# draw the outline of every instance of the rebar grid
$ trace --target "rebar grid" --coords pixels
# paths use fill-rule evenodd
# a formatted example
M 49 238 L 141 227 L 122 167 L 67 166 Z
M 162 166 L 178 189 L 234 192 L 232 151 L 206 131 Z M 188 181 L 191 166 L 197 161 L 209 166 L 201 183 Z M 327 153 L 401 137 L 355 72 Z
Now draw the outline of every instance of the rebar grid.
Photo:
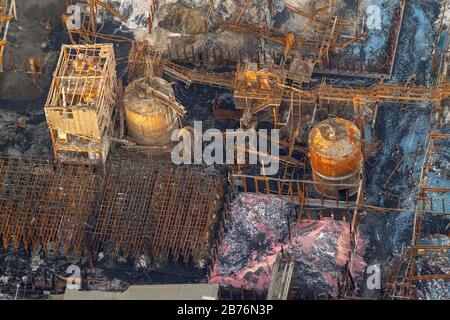
M 86 165 L 53 164 L 48 162 L 19 159 L 0 159 L 0 233 L 2 237 L 4 249 L 11 244 L 17 249 L 23 242 L 24 247 L 35 252 L 41 248 L 46 253 L 50 250 L 57 252 L 61 250 L 66 254 L 70 251 L 75 254 L 81 253 L 83 241 L 83 230 L 96 196 L 97 180 L 93 174 L 94 167 Z
M 204 258 L 208 250 L 217 212 L 220 210 L 223 191 L 220 179 L 216 174 L 209 174 L 200 169 L 170 166 L 149 167 L 128 163 L 124 165 L 113 165 L 108 169 L 109 173 L 106 179 L 104 194 L 98 207 L 95 219 L 96 223 L 91 235 L 94 252 L 104 248 L 109 252 L 116 255 L 135 256 L 145 253 L 151 253 L 156 259 L 166 260 L 171 256 L 176 263 L 182 258 L 186 264 L 191 256 L 197 262 Z
M 77 255 L 101 252 L 117 256 L 134 257 L 144 254 L 151 255 L 160 260 L 167 260 L 171 256 L 176 263 L 182 258 L 186 264 L 192 256 L 195 263 L 207 258 L 222 203 L 223 189 L 222 180 L 216 171 L 209 173 L 199 167 L 180 167 L 160 164 L 144 165 L 122 161 L 107 165 L 105 175 L 99 175 L 94 165 L 40 161 L 12 158 L 0 159 L 0 236 L 4 247 L 24 248 L 37 253 L 40 249 L 46 254 L 50 252 Z
M 109 167 L 107 176 L 105 177 L 103 195 L 100 200 L 95 212 L 93 228 L 88 232 L 94 252 L 104 249 L 115 255 L 121 254 L 128 256 L 131 252 L 135 255 L 143 253 L 145 243 L 150 231 L 150 223 L 149 219 L 151 211 L 147 199 L 152 194 L 153 186 L 155 182 L 155 172 L 148 171 L 134 170 L 132 166 L 129 164 Z

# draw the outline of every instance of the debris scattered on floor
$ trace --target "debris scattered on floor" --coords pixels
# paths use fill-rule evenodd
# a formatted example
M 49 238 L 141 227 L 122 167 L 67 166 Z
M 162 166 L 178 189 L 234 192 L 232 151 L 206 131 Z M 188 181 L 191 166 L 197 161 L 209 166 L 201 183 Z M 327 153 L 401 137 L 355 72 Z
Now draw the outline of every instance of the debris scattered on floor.
M 438 251 L 426 257 L 419 258 L 416 262 L 417 273 L 420 275 L 434 274 L 435 275 L 450 274 L 450 262 L 449 264 L 450 254 L 448 251 Z M 444 279 L 432 279 L 428 281 L 419 281 L 416 286 L 417 288 L 418 299 L 425 300 L 450 300 L 450 288 L 448 280 Z M 422 238 L 420 242 L 423 245 L 427 245 L 450 246 L 450 237 L 443 235 L 433 235 Z

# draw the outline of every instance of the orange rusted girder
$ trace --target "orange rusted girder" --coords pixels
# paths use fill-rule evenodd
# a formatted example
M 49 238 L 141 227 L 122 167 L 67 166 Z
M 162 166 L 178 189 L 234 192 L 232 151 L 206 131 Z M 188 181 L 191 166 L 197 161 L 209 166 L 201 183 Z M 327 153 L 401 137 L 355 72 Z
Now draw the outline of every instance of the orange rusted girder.
M 450 249 L 450 245 L 423 245 L 419 244 L 421 239 L 422 231 L 421 225 L 424 218 L 427 213 L 426 208 L 427 197 L 423 195 L 426 193 L 441 193 L 450 192 L 450 188 L 445 188 L 429 186 L 428 183 L 427 175 L 430 169 L 430 164 L 435 156 L 434 139 L 446 139 L 450 138 L 450 134 L 430 134 L 425 155 L 425 160 L 422 169 L 419 184 L 420 185 L 417 208 L 415 211 L 412 240 L 412 245 L 408 253 L 408 267 L 404 275 L 405 282 L 410 283 L 417 281 L 428 281 L 436 279 L 450 279 L 450 274 L 432 274 L 424 275 L 418 274 L 419 270 L 416 266 L 418 258 L 425 259 L 433 259 L 437 256 L 441 256 L 446 257 Z M 446 97 L 446 93 L 439 95 L 440 100 Z M 444 89 L 448 87 L 448 84 L 443 84 Z
M 450 138 L 450 134 L 439 134 L 433 133 L 435 134 L 430 134 L 430 138 L 433 139 L 448 139 Z
M 415 251 L 422 250 L 450 250 L 450 245 L 415 245 L 411 247 L 411 250 Z
M 314 89 L 306 90 L 297 90 L 302 96 L 302 102 L 309 103 L 315 103 L 318 97 L 322 102 L 353 103 L 356 96 L 363 103 L 374 103 L 378 101 L 395 102 L 406 104 L 426 102 L 427 103 L 437 103 L 450 96 L 450 87 L 448 82 L 441 85 L 429 87 L 421 86 L 415 86 L 407 87 L 396 85 L 377 84 L 370 87 L 341 87 L 329 85 L 324 83 Z M 289 87 L 286 87 L 286 91 L 289 91 Z
M 445 193 L 450 192 L 450 188 L 428 188 L 427 187 L 420 189 L 423 191 L 421 192 L 427 193 L 425 192 L 432 193 Z
M 14 17 L 14 15 L 13 14 L 9 14 L 7 15 L 3 15 L 5 16 L 0 15 L 0 23 L 2 23 L 6 21 L 12 20 Z
M 361 34 L 356 36 L 345 36 L 348 40 L 344 42 L 340 42 L 338 41 L 340 37 L 344 38 L 344 36 L 340 35 L 336 28 L 337 16 L 332 26 L 321 31 L 318 37 L 309 38 L 303 37 L 292 32 L 286 32 L 275 29 L 271 29 L 254 24 L 239 24 L 239 25 L 225 21 L 220 22 L 220 27 L 238 33 L 244 33 L 260 37 L 269 41 L 280 44 L 284 46 L 284 56 L 285 58 L 290 54 L 293 49 L 297 49 L 303 46 L 311 46 L 319 48 L 318 60 L 327 55 L 329 50 L 333 50 L 345 48 L 362 38 L 365 34 Z
M 307 105 L 314 105 L 318 102 L 325 103 L 346 104 L 352 106 L 356 100 L 362 105 L 380 102 L 395 102 L 401 104 L 430 103 L 439 103 L 444 99 L 450 97 L 450 82 L 431 87 L 419 86 L 390 85 L 379 83 L 369 87 L 342 87 L 330 85 L 324 82 L 315 88 L 306 89 L 285 85 L 287 72 L 278 66 L 274 66 L 259 70 L 247 70 L 247 65 L 238 65 L 237 72 L 222 74 L 193 70 L 174 63 L 164 58 L 153 49 L 145 44 L 136 47 L 133 64 L 145 65 L 149 60 L 153 64 L 163 65 L 165 72 L 176 79 L 188 83 L 197 82 L 215 86 L 228 88 L 234 90 L 234 94 L 242 108 L 242 101 L 247 109 L 247 116 L 264 109 L 259 107 L 262 102 L 272 104 L 276 99 L 279 103 L 293 101 Z
M 251 0 L 245 0 L 245 1 L 242 7 L 241 7 L 239 12 L 235 18 L 234 22 L 236 25 L 240 24 L 242 18 L 245 12 L 249 5 Z
M 16 5 L 15 0 L 2 0 L 0 3 L 0 72 L 3 72 L 3 57 L 5 49 L 5 45 L 7 44 L 7 39 L 9 24 L 12 19 L 16 16 Z
M 411 281 L 426 281 L 438 279 L 450 279 L 450 274 L 436 274 L 432 275 L 425 275 L 411 276 L 407 278 Z

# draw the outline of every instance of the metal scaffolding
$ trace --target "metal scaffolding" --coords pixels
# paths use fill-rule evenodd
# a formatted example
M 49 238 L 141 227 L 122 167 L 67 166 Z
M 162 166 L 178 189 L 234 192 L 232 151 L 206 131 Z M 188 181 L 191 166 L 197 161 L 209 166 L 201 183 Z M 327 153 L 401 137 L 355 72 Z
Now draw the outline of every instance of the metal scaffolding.
M 216 171 L 206 171 L 199 167 L 186 167 L 157 164 L 147 165 L 121 161 L 107 165 L 105 175 L 93 165 L 6 158 L 0 160 L 0 234 L 4 248 L 18 248 L 22 246 L 29 251 L 59 254 L 82 255 L 94 255 L 102 251 L 106 254 L 126 257 L 147 254 L 161 262 L 171 258 L 177 263 L 181 257 L 186 264 L 192 258 L 196 264 L 208 258 L 214 243 L 216 228 L 221 219 L 223 189 L 222 180 Z
M 423 223 L 426 218 L 433 217 L 439 217 L 443 218 L 449 216 L 448 205 L 446 202 L 450 193 L 450 189 L 440 185 L 436 185 L 436 181 L 433 177 L 433 168 L 439 155 L 448 154 L 448 147 L 450 140 L 450 134 L 429 134 L 428 141 L 424 161 L 421 172 L 419 184 L 419 189 L 414 216 L 411 247 L 405 252 L 401 256 L 398 263 L 393 265 L 390 278 L 385 293 L 385 298 L 392 299 L 416 299 L 417 295 L 416 286 L 418 282 L 423 282 L 441 279 L 445 281 L 450 281 L 450 273 L 422 272 L 418 269 L 418 264 L 427 260 L 432 260 L 442 259 L 448 266 L 448 257 L 450 253 L 450 246 L 442 244 L 441 245 L 431 244 L 426 245 L 421 242 L 424 235 L 424 230 Z
M 182 167 L 166 166 L 145 167 L 127 162 L 111 166 L 109 173 L 105 179 L 104 194 L 95 213 L 95 227 L 88 233 L 93 237 L 91 242 L 95 251 L 102 247 L 116 254 L 122 253 L 126 256 L 130 254 L 135 256 L 146 252 L 156 258 L 165 261 L 171 256 L 176 263 L 182 258 L 186 264 L 191 256 L 197 262 L 207 256 L 209 247 L 211 243 L 218 212 L 220 211 L 223 192 L 220 178 L 214 174 L 208 174 L 199 169 Z
M 410 82 L 386 84 L 380 82 L 368 87 L 337 86 L 327 83 L 326 79 L 311 88 L 304 88 L 302 84 L 310 82 L 313 69 L 312 61 L 294 59 L 288 63 L 288 69 L 273 63 L 269 62 L 261 66 L 255 63 L 237 63 L 235 72 L 219 73 L 209 72 L 205 69 L 191 69 L 172 62 L 169 57 L 165 57 L 163 52 L 156 50 L 147 42 L 136 42 L 130 54 L 129 73 L 134 77 L 139 75 L 147 69 L 155 70 L 159 69 L 166 75 L 187 85 L 194 83 L 199 83 L 233 90 L 236 101 L 236 108 L 244 111 L 240 114 L 241 124 L 245 126 L 249 125 L 256 114 L 266 111 L 273 115 L 275 125 L 282 122 L 278 115 L 279 107 L 283 104 L 288 104 L 292 117 L 297 108 L 308 107 L 317 108 L 318 103 L 330 106 L 336 105 L 350 108 L 354 110 L 354 119 L 358 127 L 363 130 L 364 109 L 369 106 L 374 107 L 383 102 L 403 104 L 411 104 L 428 103 L 433 104 L 438 112 L 443 112 L 442 102 L 450 96 L 450 85 L 447 81 L 431 87 L 416 85 Z M 193 60 L 196 52 L 192 51 L 192 56 L 184 55 Z
M 288 295 L 291 283 L 292 276 L 294 269 L 294 260 L 288 257 L 283 257 L 282 253 L 279 253 L 275 262 L 272 273 L 272 276 L 267 296 L 267 300 L 287 300 Z
M 81 158 L 95 160 L 105 163 L 109 150 L 112 125 L 112 117 L 117 96 L 117 86 L 114 51 L 112 44 L 100 44 L 98 45 L 63 45 L 59 60 L 55 71 L 45 108 L 45 112 L 50 131 L 54 152 L 55 159 L 64 159 L 68 160 Z
M 65 255 L 69 251 L 76 255 L 83 251 L 83 240 L 84 228 L 96 199 L 98 188 L 98 178 L 94 174 L 94 167 L 87 165 L 73 165 L 21 159 L 0 159 L 0 233 L 5 250 L 11 244 L 15 249 L 22 245 L 27 249 L 34 251 L 41 249 L 45 254 L 50 250 L 57 253 L 62 250 Z

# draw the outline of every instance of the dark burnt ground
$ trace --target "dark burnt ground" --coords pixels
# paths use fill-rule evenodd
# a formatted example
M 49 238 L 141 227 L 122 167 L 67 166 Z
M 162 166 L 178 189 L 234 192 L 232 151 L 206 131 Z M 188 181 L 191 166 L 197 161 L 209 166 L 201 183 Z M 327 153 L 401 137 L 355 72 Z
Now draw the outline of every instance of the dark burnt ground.
M 100 283 L 107 281 L 108 285 L 99 285 L 98 290 L 109 286 L 109 290 L 115 291 L 124 290 L 130 285 L 142 285 L 172 283 L 170 284 L 197 283 L 203 283 L 206 275 L 205 270 L 194 269 L 191 265 L 176 265 L 170 261 L 162 268 L 149 266 L 148 260 L 117 259 L 110 257 L 97 256 L 94 262 L 94 268 L 86 258 L 71 258 L 60 255 L 56 256 L 32 256 L 23 249 L 13 251 L 0 248 L 0 275 L 8 277 L 7 281 L 0 281 L 0 299 L 8 296 L 12 299 L 15 295 L 17 288 L 15 284 L 19 284 L 18 299 L 46 299 L 45 291 L 52 291 L 51 287 L 60 276 L 68 277 L 67 268 L 72 265 L 80 266 L 82 279 L 96 280 Z M 49 287 L 43 288 L 38 281 L 45 276 Z M 87 283 L 82 282 L 82 288 L 87 288 Z M 89 288 L 96 289 L 95 285 L 90 283 Z M 55 288 L 58 293 L 59 284 Z
M 411 243 L 414 208 L 421 166 L 425 152 L 427 135 L 433 127 L 434 119 L 431 110 L 431 106 L 425 104 L 409 106 L 383 104 L 380 108 L 377 119 L 376 138 L 380 143 L 376 156 L 366 160 L 366 202 L 372 205 L 390 208 L 408 208 L 404 212 L 393 211 L 382 214 L 368 211 L 362 218 L 360 228 L 367 238 L 367 246 L 365 258 L 368 265 L 375 264 L 380 265 L 382 274 L 382 289 L 386 283 L 391 260 Z M 403 22 L 393 76 L 393 81 L 405 81 L 415 74 L 417 78 L 416 84 L 429 85 L 435 80 L 432 68 L 432 42 L 436 39 L 432 26 L 439 13 L 439 4 L 432 1 L 408 1 Z M 380 290 L 369 290 L 364 286 L 361 293 L 366 296 L 380 297 Z M 430 223 L 437 223 L 424 221 L 425 228 Z
M 65 4 L 61 1 L 53 0 L 44 1 L 34 0 L 16 0 L 18 19 L 11 21 L 8 36 L 8 42 L 5 52 L 5 72 L 0 75 L 0 108 L 18 112 L 23 111 L 33 111 L 42 109 L 47 96 L 52 74 L 55 67 L 59 51 L 62 43 L 67 42 L 66 37 L 62 31 L 61 16 L 64 11 Z M 28 60 L 31 56 L 37 59 L 40 72 L 35 81 L 31 75 Z
M 51 151 L 51 144 L 43 110 L 61 45 L 67 41 L 67 36 L 62 32 L 61 15 L 65 9 L 65 2 L 57 0 L 40 1 L 36 0 L 17 0 L 17 20 L 12 20 L 9 29 L 4 59 L 5 71 L 0 74 L 0 154 L 17 156 L 50 157 Z M 32 57 L 36 59 L 39 75 L 32 76 L 29 61 Z M 16 124 L 19 119 L 24 119 L 26 128 L 17 128 Z

